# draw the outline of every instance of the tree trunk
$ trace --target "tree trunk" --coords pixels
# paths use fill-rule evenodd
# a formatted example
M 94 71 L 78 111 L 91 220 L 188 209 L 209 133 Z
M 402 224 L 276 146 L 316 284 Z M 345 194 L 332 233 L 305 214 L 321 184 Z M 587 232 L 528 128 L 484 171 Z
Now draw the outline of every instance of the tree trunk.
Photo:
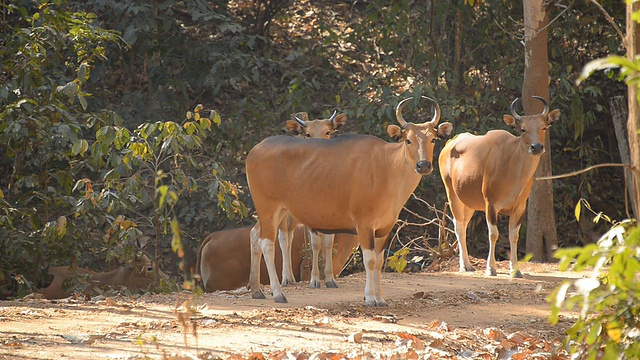
M 627 124 L 631 164 L 637 170 L 633 172 L 632 181 L 635 196 L 632 200 L 634 205 L 633 208 L 640 210 L 640 181 L 637 168 L 638 169 L 640 165 L 640 138 L 638 132 L 640 129 L 640 106 L 638 100 L 638 84 L 634 82 L 630 82 L 628 86 L 628 120 Z M 627 55 L 629 59 L 633 60 L 638 53 L 640 46 L 640 26 L 636 21 L 632 19 L 632 14 L 640 10 L 640 2 L 634 2 L 627 5 L 626 33 Z M 639 214 L 635 214 L 636 218 Z
M 549 94 L 547 36 L 548 15 L 544 5 L 545 0 L 523 0 L 524 10 L 525 45 L 525 67 L 522 94 L 524 111 L 526 115 L 542 113 L 543 108 L 541 103 L 531 96 L 540 96 L 548 100 Z M 553 260 L 553 254 L 558 244 L 553 204 L 553 191 L 551 179 L 543 181 L 534 181 L 527 208 L 526 252 L 533 255 L 532 260 L 542 262 Z M 539 165 L 533 178 L 551 175 L 551 158 L 549 132 L 547 132 L 545 140 L 545 151 L 541 157 Z
M 619 151 L 622 164 L 631 164 L 629 147 L 629 143 L 626 125 L 629 119 L 627 110 L 628 100 L 621 96 L 616 96 L 609 99 L 610 111 L 611 113 Z M 637 218 L 637 210 L 633 201 L 636 197 L 634 194 L 632 170 L 626 169 L 624 170 L 625 180 L 627 187 L 628 197 L 631 203 L 631 212 L 632 216 Z

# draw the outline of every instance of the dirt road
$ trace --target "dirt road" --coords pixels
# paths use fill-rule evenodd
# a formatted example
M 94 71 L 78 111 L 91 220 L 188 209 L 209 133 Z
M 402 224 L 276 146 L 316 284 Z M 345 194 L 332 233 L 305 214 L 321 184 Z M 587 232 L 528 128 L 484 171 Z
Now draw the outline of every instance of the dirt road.
M 0 358 L 13 359 L 158 359 L 273 358 L 277 359 L 332 358 L 384 358 L 488 359 L 503 358 L 539 359 L 551 358 L 571 323 L 572 314 L 565 314 L 559 325 L 553 326 L 546 321 L 551 310 L 545 299 L 558 283 L 578 274 L 557 272 L 553 264 L 523 264 L 524 279 L 510 279 L 506 273 L 506 263 L 500 263 L 498 277 L 486 278 L 481 270 L 474 273 L 445 272 L 404 274 L 383 273 L 383 293 L 390 306 L 385 308 L 363 307 L 364 273 L 338 278 L 339 289 L 310 289 L 306 283 L 285 288 L 289 303 L 276 305 L 271 297 L 256 301 L 243 291 L 210 294 L 194 299 L 187 293 L 130 297 L 96 298 L 89 301 L 71 300 L 25 300 L 0 302 Z

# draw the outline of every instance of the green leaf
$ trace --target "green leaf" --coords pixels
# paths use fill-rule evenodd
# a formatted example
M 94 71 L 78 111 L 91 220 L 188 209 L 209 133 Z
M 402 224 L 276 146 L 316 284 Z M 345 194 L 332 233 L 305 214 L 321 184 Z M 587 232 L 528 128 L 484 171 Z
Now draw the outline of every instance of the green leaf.
M 213 115 L 212 120 L 217 126 L 220 126 L 221 124 L 221 118 L 218 112 L 216 110 Z
M 585 80 L 592 74 L 596 71 L 600 70 L 623 67 L 623 68 L 637 70 L 636 64 L 632 61 L 622 56 L 607 56 L 609 57 L 592 60 L 584 66 L 579 77 L 576 81 L 576 84 L 579 85 Z
M 84 155 L 84 154 L 88 148 L 88 143 L 85 139 L 80 139 L 76 141 L 72 147 L 72 155 L 76 155 L 81 154 L 79 155 Z
M 79 66 L 78 71 L 78 78 L 81 84 L 83 84 L 88 78 L 87 64 L 88 63 L 84 62 Z
M 86 110 L 88 105 L 87 101 L 85 97 L 81 95 L 78 95 L 78 99 L 84 111 L 85 110 Z

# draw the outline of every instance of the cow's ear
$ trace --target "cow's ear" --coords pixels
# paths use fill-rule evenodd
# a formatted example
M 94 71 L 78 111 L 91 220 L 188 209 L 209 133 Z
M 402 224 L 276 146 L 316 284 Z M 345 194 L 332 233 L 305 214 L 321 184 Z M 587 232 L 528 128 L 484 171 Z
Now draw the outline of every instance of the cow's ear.
M 551 111 L 547 117 L 546 121 L 547 125 L 550 125 L 559 119 L 560 115 L 560 113 L 559 109 L 554 109 L 556 110 Z
M 388 134 L 393 140 L 398 141 L 402 140 L 404 135 L 402 130 L 399 126 L 395 125 L 389 125 L 387 128 L 387 132 Z
M 450 136 L 453 131 L 453 125 L 449 122 L 443 122 L 445 123 L 441 123 L 437 128 L 437 133 L 439 137 L 446 136 L 444 135 Z
M 286 122 L 286 126 L 287 130 L 291 132 L 295 135 L 298 135 L 302 133 L 302 128 L 298 122 L 294 120 L 287 120 Z
M 333 128 L 336 130 L 345 125 L 347 120 L 347 115 L 343 113 L 338 115 L 337 116 L 333 121 Z
M 515 129 L 517 126 L 517 121 L 513 116 L 506 114 L 504 115 L 503 116 L 503 120 L 507 126 L 508 125 L 510 127 Z

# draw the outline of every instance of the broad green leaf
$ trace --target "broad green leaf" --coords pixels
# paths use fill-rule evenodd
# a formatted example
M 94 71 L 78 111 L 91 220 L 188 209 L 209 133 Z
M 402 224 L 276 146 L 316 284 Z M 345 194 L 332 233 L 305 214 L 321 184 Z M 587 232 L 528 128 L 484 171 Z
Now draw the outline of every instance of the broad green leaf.
M 79 155 L 84 155 L 84 154 L 88 148 L 88 143 L 85 139 L 80 139 L 76 141 L 72 147 L 72 155 L 76 155 L 81 154 Z
M 579 77 L 576 81 L 577 86 L 578 85 L 589 77 L 594 72 L 600 70 L 623 67 L 629 69 L 636 69 L 637 67 L 634 63 L 625 57 L 621 56 L 609 56 L 609 57 L 593 60 L 586 64 L 583 68 Z
M 84 111 L 85 110 L 86 110 L 88 105 L 87 101 L 85 97 L 81 95 L 78 95 L 78 99 Z
M 78 79 L 79 79 L 81 84 L 83 83 L 87 80 L 88 76 L 88 69 L 87 64 L 88 63 L 84 62 L 79 66 L 78 71 Z
M 222 125 L 221 124 L 221 119 L 220 114 L 216 111 L 215 110 L 213 116 L 211 120 L 218 126 Z

